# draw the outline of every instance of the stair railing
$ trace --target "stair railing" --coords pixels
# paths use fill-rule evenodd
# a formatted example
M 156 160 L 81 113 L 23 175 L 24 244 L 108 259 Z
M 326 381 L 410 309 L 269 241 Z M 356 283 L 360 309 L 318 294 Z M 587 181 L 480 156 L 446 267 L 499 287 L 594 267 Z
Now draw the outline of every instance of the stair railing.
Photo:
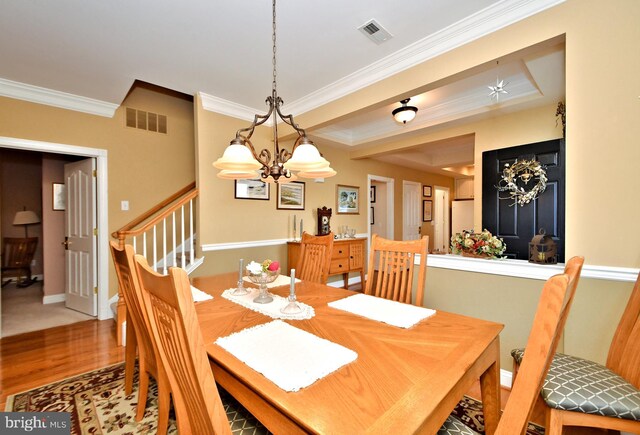
M 118 230 L 112 233 L 112 237 L 118 240 L 121 249 L 127 242 L 133 246 L 135 252 L 144 256 L 155 271 L 166 275 L 170 266 L 179 266 L 188 269 L 196 263 L 194 244 L 195 233 L 194 222 L 194 203 L 198 196 L 198 191 L 195 187 L 194 181 L 131 221 Z M 118 289 L 117 320 L 117 335 L 118 343 L 122 345 L 123 325 L 126 318 L 126 308 L 122 294 L 121 289 Z M 171 252 L 167 251 L 170 246 Z

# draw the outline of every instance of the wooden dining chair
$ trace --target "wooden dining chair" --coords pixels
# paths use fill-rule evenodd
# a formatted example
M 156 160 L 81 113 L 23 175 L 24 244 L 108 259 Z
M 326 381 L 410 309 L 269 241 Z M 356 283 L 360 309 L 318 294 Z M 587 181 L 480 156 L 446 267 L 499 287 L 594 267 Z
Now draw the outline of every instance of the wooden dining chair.
M 640 276 L 639 274 L 610 346 L 606 366 L 578 357 L 558 353 L 554 358 L 542 389 L 542 398 L 546 404 L 546 434 L 561 434 L 564 426 L 590 427 L 640 433 Z M 522 348 L 511 351 L 516 363 L 522 360 Z
M 370 250 L 368 272 L 369 276 L 366 281 L 365 294 L 372 295 L 405 303 L 412 304 L 412 297 L 415 256 L 420 254 L 420 260 L 415 301 L 415 306 L 422 306 L 424 295 L 424 286 L 426 270 L 428 241 L 428 236 L 423 236 L 420 240 L 404 241 L 397 241 L 385 239 L 374 234 L 372 238 Z
M 125 362 L 125 392 L 128 396 L 132 392 L 136 358 L 137 352 L 139 368 L 139 382 L 137 412 L 135 417 L 138 421 L 143 418 L 146 407 L 150 374 L 156 380 L 158 389 L 158 433 L 164 434 L 167 430 L 170 404 L 170 388 L 161 364 L 156 356 L 157 352 L 154 348 L 148 315 L 143 305 L 142 294 L 134 261 L 134 252 L 132 246 L 126 245 L 121 249 L 113 240 L 110 245 L 116 273 L 127 310 Z
M 296 277 L 304 281 L 310 281 L 323 284 L 326 284 L 329 273 L 334 240 L 334 236 L 333 232 L 323 236 L 314 236 L 304 232 L 301 240 L 300 255 L 296 267 Z
M 497 427 L 496 435 L 510 435 L 525 434 L 537 397 L 550 365 L 558 343 L 558 338 L 562 332 L 562 317 L 570 307 L 571 292 L 569 275 L 563 274 L 553 276 L 547 280 L 543 287 L 527 344 L 528 351 L 523 359 L 518 376 L 515 380 L 511 393 Z M 451 415 L 437 434 L 441 435 L 466 434 L 477 434 L 455 416 Z
M 179 434 L 231 434 L 231 429 L 225 408 L 229 403 L 223 404 L 212 373 L 198 321 L 187 274 L 182 268 L 170 268 L 168 275 L 159 275 L 149 267 L 144 257 L 136 255 L 135 260 L 140 279 L 145 307 L 149 315 L 153 337 L 170 385 Z M 249 413 L 243 408 L 235 410 L 240 414 Z

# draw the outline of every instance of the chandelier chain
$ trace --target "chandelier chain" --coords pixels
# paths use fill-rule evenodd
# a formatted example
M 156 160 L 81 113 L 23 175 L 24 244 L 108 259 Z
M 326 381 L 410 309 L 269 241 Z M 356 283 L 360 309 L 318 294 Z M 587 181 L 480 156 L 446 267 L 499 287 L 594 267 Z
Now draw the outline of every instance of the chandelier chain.
M 273 0 L 272 23 L 273 34 L 272 32 L 273 52 L 272 63 L 273 65 L 273 78 L 272 87 L 275 92 L 276 88 L 276 0 Z

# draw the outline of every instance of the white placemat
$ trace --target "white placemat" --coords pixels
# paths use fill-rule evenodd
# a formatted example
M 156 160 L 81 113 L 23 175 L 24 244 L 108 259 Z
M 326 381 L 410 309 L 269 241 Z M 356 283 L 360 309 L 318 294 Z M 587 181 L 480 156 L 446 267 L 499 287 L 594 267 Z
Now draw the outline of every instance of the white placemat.
M 286 391 L 295 392 L 310 385 L 347 364 L 357 359 L 357 353 L 340 345 L 319 337 L 290 325 L 280 320 L 276 320 L 271 322 L 246 329 L 228 336 L 219 338 L 214 342 L 256 371 L 262 374 L 279 387 Z
M 271 283 L 267 284 L 267 288 L 272 288 L 286 285 L 290 285 L 290 277 L 286 275 L 280 275 Z M 253 283 L 247 276 L 243 276 L 243 280 L 248 283 Z M 296 284 L 297 283 L 301 282 L 301 280 L 297 278 L 295 280 Z M 258 284 L 253 284 L 256 285 Z
M 420 321 L 433 315 L 437 312 L 432 309 L 425 308 L 403 303 L 363 294 L 359 294 L 328 303 L 328 306 L 353 313 L 354 314 L 402 328 L 409 328 Z
M 300 320 L 305 320 L 314 317 L 315 313 L 314 308 L 297 300 L 297 302 L 303 310 L 300 313 L 294 314 L 285 314 L 279 311 L 288 304 L 288 299 L 277 295 L 271 294 L 274 300 L 272 302 L 265 304 L 254 303 L 253 300 L 259 295 L 259 289 L 253 288 L 245 287 L 250 293 L 240 296 L 236 296 L 232 294 L 236 288 L 227 289 L 222 293 L 222 297 L 252 310 L 268 316 L 275 319 Z
M 208 300 L 213 299 L 213 296 L 206 293 L 193 286 L 191 286 L 192 297 L 193 297 L 194 302 L 199 302 Z

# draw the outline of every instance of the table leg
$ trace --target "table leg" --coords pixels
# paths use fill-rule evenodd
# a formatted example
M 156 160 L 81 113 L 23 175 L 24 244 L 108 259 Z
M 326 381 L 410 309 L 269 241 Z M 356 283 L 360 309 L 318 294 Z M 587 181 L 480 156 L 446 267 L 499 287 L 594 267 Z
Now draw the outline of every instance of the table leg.
M 344 289 L 348 289 L 349 284 L 348 283 L 349 277 L 349 273 L 347 272 L 348 273 L 343 273 Z
M 490 435 L 495 433 L 498 424 L 500 413 L 500 392 L 499 341 L 497 337 L 492 345 L 495 358 L 495 362 L 480 376 L 481 392 L 485 425 L 485 434 Z

